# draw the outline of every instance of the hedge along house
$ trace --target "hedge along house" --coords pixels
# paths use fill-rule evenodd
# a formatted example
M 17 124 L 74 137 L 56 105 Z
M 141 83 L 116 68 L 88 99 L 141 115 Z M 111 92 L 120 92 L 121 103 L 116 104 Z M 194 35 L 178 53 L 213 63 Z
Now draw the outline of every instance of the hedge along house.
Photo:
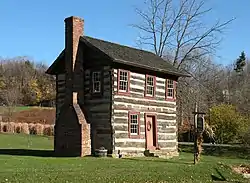
M 83 27 L 84 21 L 77 17 L 69 17 L 65 19 L 65 48 L 54 62 L 48 69 L 46 73 L 56 76 L 56 114 L 54 147 L 55 153 L 59 155 L 80 156 L 90 155 L 96 148 L 105 147 L 111 153 L 116 154 L 119 150 L 122 154 L 133 155 L 143 155 L 146 149 L 158 154 L 171 156 L 178 155 L 178 150 L 176 112 L 176 85 L 178 78 L 187 75 L 174 68 L 171 64 L 154 54 L 150 52 L 133 48 L 110 42 L 89 37 L 83 35 Z

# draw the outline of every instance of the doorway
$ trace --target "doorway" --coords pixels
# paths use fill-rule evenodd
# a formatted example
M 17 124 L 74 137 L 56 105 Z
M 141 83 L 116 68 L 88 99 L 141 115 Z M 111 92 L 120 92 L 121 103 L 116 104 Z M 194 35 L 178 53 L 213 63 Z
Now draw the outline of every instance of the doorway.
M 158 145 L 157 140 L 157 129 L 156 116 L 153 114 L 145 114 L 145 127 L 146 143 L 146 149 L 149 150 L 153 150 L 157 149 Z

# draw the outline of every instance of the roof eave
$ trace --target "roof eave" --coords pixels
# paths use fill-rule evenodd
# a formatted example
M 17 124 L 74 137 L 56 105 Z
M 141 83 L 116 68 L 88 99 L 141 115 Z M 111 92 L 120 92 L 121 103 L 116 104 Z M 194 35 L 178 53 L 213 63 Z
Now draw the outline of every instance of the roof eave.
M 190 77 L 190 75 L 189 74 L 185 74 L 180 72 L 175 72 L 163 69 L 155 68 L 143 65 L 129 61 L 125 60 L 118 59 L 114 59 L 113 58 L 114 62 L 121 63 L 133 66 L 142 68 L 155 71 L 158 72 L 166 74 L 174 75 L 180 77 Z
M 57 64 L 61 61 L 64 56 L 64 50 L 63 50 L 52 64 L 45 72 L 46 74 L 55 75 L 57 74 L 56 70 Z

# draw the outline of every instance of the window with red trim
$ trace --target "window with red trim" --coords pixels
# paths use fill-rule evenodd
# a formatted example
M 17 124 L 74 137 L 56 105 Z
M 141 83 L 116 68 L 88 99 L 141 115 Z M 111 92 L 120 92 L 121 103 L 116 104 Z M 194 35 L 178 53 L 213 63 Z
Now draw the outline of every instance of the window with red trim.
M 147 96 L 154 97 L 155 95 L 155 77 L 153 76 L 146 75 L 146 88 L 145 95 Z
M 129 92 L 129 71 L 123 70 L 119 70 L 118 77 L 118 91 L 121 92 Z
M 166 98 L 169 99 L 175 99 L 176 95 L 175 94 L 176 90 L 175 81 L 170 79 L 167 79 L 166 82 Z
M 139 113 L 129 113 L 129 129 L 128 127 L 129 132 L 129 136 L 131 137 L 135 136 L 139 136 L 140 132 L 140 120 Z

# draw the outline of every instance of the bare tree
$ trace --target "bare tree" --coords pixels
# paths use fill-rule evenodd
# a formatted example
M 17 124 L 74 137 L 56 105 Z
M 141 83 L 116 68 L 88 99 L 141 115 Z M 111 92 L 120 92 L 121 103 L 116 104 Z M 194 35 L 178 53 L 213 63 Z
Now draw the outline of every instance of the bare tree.
M 6 112 L 9 121 L 12 116 L 17 103 L 18 105 L 21 98 L 21 93 L 18 87 L 12 87 L 7 89 L 3 91 L 2 90 L 1 96 L 4 101 L 4 103 L 6 104 L 7 114 Z
M 208 54 L 214 53 L 221 40 L 219 36 L 229 23 L 233 22 L 233 19 L 223 22 L 218 21 L 208 28 L 203 22 L 205 16 L 210 14 L 212 9 L 205 9 L 205 0 L 179 0 L 177 4 L 175 0 L 147 0 L 145 1 L 147 9 L 136 9 L 137 14 L 142 18 L 142 23 L 132 25 L 134 27 L 140 30 L 141 36 L 140 34 L 139 44 L 149 46 L 153 49 L 155 53 L 161 57 L 171 57 L 174 66 L 180 68 L 185 61 L 195 59 Z M 195 54 L 191 54 L 196 51 L 200 52 L 199 55 Z
M 17 104 L 22 105 L 40 104 L 45 101 L 53 101 L 55 97 L 55 84 L 54 80 L 55 78 L 45 74 L 45 70 L 47 69 L 47 66 L 43 64 L 38 62 L 34 62 L 30 59 L 26 57 L 15 57 L 17 58 L 4 59 L 0 59 L 0 104 L 3 105 L 12 106 Z

